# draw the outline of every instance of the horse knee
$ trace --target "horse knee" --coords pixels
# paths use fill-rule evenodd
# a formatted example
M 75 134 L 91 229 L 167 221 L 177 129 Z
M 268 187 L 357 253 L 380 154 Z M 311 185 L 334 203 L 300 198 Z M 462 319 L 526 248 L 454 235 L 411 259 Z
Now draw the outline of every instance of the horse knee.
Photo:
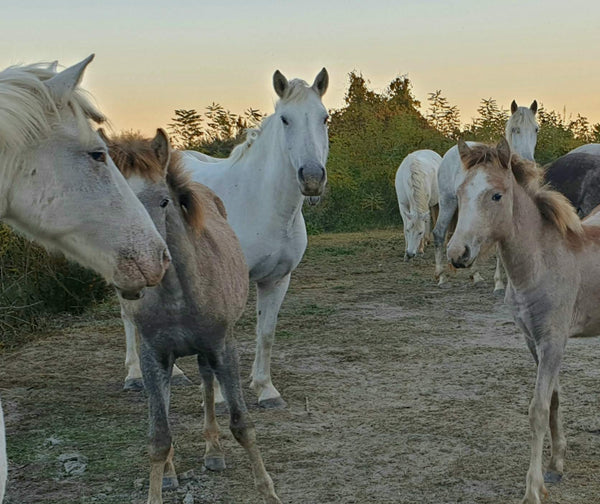
M 159 462 L 166 461 L 172 448 L 172 438 L 170 434 L 165 435 L 151 439 L 149 446 L 149 454 L 151 462 Z
M 241 445 L 245 446 L 249 443 L 255 442 L 256 438 L 254 424 L 248 415 L 236 414 L 232 414 L 230 422 L 230 430 L 235 438 Z

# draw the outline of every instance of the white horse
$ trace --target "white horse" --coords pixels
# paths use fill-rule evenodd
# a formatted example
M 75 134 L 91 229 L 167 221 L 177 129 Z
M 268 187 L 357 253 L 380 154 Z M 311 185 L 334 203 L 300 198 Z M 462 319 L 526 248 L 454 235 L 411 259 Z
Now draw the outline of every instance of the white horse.
M 301 207 L 305 196 L 319 196 L 323 192 L 327 179 L 325 167 L 328 154 L 327 111 L 321 100 L 328 87 L 328 73 L 323 68 L 311 85 L 300 79 L 289 81 L 277 70 L 273 77 L 274 88 L 279 98 L 274 113 L 263 120 L 260 127 L 249 131 L 245 142 L 237 146 L 227 159 L 202 162 L 195 153 L 184 152 L 183 159 L 186 169 L 191 171 L 193 179 L 210 187 L 224 202 L 228 215 L 228 220 L 240 241 L 250 273 L 250 279 L 257 284 L 257 348 L 251 376 L 253 389 L 261 407 L 285 407 L 285 402 L 271 381 L 270 362 L 278 313 L 288 288 L 292 271 L 299 265 L 307 245 L 307 234 Z M 141 378 L 134 326 L 124 320 L 127 343 L 126 366 L 128 370 L 125 387 L 138 388 Z M 173 370 L 174 375 L 183 373 L 178 369 Z
M 395 184 L 400 213 L 402 218 L 405 240 L 405 260 L 411 259 L 419 252 L 423 252 L 425 242 L 430 240 L 431 222 L 435 224 L 439 195 L 438 191 L 437 172 L 442 159 L 440 155 L 431 150 L 418 150 L 406 156 L 400 165 L 396 173 Z
M 457 146 L 453 146 L 443 157 L 438 173 L 438 181 L 440 197 L 439 204 L 439 216 L 433 232 L 434 238 L 436 267 L 435 275 L 439 280 L 439 285 L 444 284 L 447 280 L 444 274 L 445 265 L 444 254 L 444 247 L 448 230 L 452 220 L 456 213 L 458 205 L 456 193 L 458 188 L 463 182 L 466 174 L 461 162 Z M 534 160 L 534 154 L 539 128 L 536 118 L 537 106 L 537 101 L 534 100 L 530 107 L 519 107 L 514 100 L 511 104 L 511 115 L 505 127 L 505 136 L 513 152 L 528 160 Z M 504 291 L 504 284 L 502 280 L 500 259 L 497 257 L 496 271 L 494 277 L 494 293 L 500 293 Z M 473 283 L 478 283 L 484 280 L 478 271 L 472 273 Z M 467 142 L 468 147 L 472 147 L 479 144 L 475 142 Z
M 10 67 L 0 73 L 0 220 L 50 249 L 63 252 L 66 256 L 100 273 L 128 298 L 136 298 L 144 287 L 159 284 L 170 259 L 166 246 L 143 206 L 137 199 L 108 155 L 106 146 L 91 126 L 89 120 L 99 123 L 104 122 L 104 116 L 94 108 L 78 87 L 86 67 L 93 58 L 93 54 L 81 62 L 57 74 L 54 64 Z M 0 503 L 4 494 L 7 464 L 4 446 L 4 424 L 0 421 Z

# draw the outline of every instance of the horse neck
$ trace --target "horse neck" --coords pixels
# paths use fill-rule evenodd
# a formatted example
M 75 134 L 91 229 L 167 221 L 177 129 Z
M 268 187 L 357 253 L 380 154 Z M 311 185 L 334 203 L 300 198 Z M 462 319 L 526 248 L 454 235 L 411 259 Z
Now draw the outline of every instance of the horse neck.
M 544 259 L 545 251 L 544 245 L 546 236 L 543 232 L 547 229 L 536 205 L 521 186 L 514 182 L 513 201 L 513 217 L 512 228 L 507 238 L 499 241 L 500 254 L 508 275 L 514 288 L 518 291 L 535 285 L 538 280 L 547 270 Z
M 233 164 L 230 169 L 238 172 L 236 177 L 243 196 L 251 200 L 252 207 L 262 207 L 266 212 L 271 220 L 275 219 L 289 223 L 294 222 L 301 209 L 304 198 L 300 191 L 295 174 L 295 169 L 291 163 L 289 156 L 282 147 L 282 142 L 278 136 L 284 133 L 277 128 L 278 124 L 274 121 L 270 121 L 241 160 Z
M 19 169 L 17 157 L 6 154 L 2 154 L 0 157 L 0 221 L 7 215 L 11 191 L 18 187 L 19 183 L 16 179 L 17 171 Z

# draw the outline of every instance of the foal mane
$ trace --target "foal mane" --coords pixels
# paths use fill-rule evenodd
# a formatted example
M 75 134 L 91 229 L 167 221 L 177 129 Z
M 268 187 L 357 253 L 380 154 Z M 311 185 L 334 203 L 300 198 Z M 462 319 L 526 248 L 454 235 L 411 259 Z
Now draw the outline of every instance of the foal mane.
M 60 122 L 60 112 L 54 100 L 43 82 L 57 75 L 56 63 L 37 63 L 30 65 L 9 67 L 0 72 L 0 151 L 18 151 L 49 134 L 53 127 Z M 79 134 L 83 136 L 94 133 L 89 124 L 89 120 L 99 124 L 106 121 L 105 116 L 94 107 L 85 91 L 77 87 L 70 97 L 69 106 L 76 118 Z
M 561 193 L 552 189 L 549 184 L 544 184 L 544 171 L 535 162 L 523 159 L 513 152 L 510 163 L 512 172 L 517 182 L 535 203 L 543 219 L 550 223 L 570 245 L 575 247 L 581 245 L 585 236 L 584 229 L 576 212 L 568 199 Z M 479 144 L 470 148 L 470 154 L 463 161 L 465 168 L 470 169 L 482 164 L 492 164 L 500 169 L 505 169 L 500 161 L 496 147 L 483 144 Z
M 152 147 L 151 140 L 143 137 L 139 134 L 127 132 L 115 138 L 108 139 L 109 153 L 115 164 L 127 180 L 132 176 L 138 176 L 157 183 L 164 179 L 164 168 L 158 158 L 156 153 Z M 180 152 L 172 150 L 169 162 L 167 167 L 166 182 L 169 188 L 176 194 L 178 203 L 182 207 L 185 220 L 195 232 L 200 232 L 204 226 L 204 211 L 200 188 L 200 184 L 192 181 L 191 176 L 184 168 Z

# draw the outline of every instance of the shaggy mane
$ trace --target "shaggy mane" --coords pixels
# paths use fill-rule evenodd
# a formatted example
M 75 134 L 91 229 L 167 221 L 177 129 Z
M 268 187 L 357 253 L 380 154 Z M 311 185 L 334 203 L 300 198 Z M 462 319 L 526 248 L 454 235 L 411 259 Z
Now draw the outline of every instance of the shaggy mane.
M 44 83 L 44 82 L 57 74 L 56 63 L 38 63 L 33 65 L 21 66 L 12 66 L 0 72 L 0 151 L 10 151 L 17 152 L 48 135 L 61 121 L 60 111 Z M 92 138 L 93 131 L 90 125 L 89 120 L 99 124 L 105 122 L 105 116 L 92 105 L 86 92 L 77 87 L 72 94 L 69 102 L 69 106 L 76 118 L 79 133 L 83 139 Z
M 574 208 L 566 197 L 543 182 L 544 171 L 534 162 L 523 159 L 515 153 L 511 155 L 511 169 L 516 181 L 535 203 L 543 219 L 551 223 L 568 243 L 574 246 L 580 246 L 585 236 L 581 222 Z M 483 164 L 491 164 L 500 169 L 504 169 L 501 163 L 495 146 L 479 144 L 470 148 L 470 155 L 462 161 L 466 169 L 472 169 Z
M 151 145 L 151 140 L 134 133 L 124 133 L 118 137 L 109 139 L 108 144 L 110 156 L 126 179 L 136 175 L 156 183 L 162 180 L 164 171 Z M 196 232 L 200 232 L 204 226 L 204 215 L 203 204 L 198 185 L 192 181 L 190 174 L 184 169 L 180 152 L 172 151 L 167 171 L 166 180 L 168 186 L 177 196 L 177 200 L 181 207 L 186 221 Z

